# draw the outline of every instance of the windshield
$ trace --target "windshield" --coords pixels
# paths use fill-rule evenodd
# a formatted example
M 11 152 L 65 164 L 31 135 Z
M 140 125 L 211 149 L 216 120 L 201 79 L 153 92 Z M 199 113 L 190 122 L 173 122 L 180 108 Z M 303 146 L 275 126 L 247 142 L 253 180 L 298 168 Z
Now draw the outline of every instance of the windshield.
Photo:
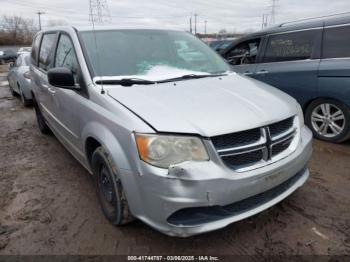
M 230 70 L 230 66 L 204 43 L 192 35 L 184 32 L 155 30 L 107 30 L 105 31 L 95 31 L 98 50 L 96 48 L 94 34 L 92 31 L 81 32 L 80 34 L 83 45 L 85 48 L 92 71 L 93 76 L 102 76 L 106 77 L 125 76 L 139 77 L 148 75 L 150 72 L 157 74 L 159 79 L 159 74 L 164 74 L 163 80 L 170 71 L 172 76 L 180 75 L 188 73 L 193 74 L 197 72 L 200 73 L 213 74 L 222 73 Z

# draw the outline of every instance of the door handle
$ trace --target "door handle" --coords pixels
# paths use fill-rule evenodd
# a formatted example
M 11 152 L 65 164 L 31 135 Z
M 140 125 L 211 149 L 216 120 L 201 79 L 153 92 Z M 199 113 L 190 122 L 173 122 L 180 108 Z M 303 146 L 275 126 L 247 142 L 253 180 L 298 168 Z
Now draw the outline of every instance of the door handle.
M 41 87 L 48 88 L 48 85 L 44 84 L 40 84 L 43 86 Z
M 268 71 L 263 69 L 264 70 L 261 70 L 257 72 L 256 73 L 256 74 L 260 74 L 260 75 L 264 74 L 268 74 L 269 72 Z
M 253 73 L 249 71 L 247 71 L 242 74 L 248 76 L 250 75 L 253 75 Z
M 54 89 L 50 88 L 48 88 L 48 90 L 53 96 L 56 92 Z

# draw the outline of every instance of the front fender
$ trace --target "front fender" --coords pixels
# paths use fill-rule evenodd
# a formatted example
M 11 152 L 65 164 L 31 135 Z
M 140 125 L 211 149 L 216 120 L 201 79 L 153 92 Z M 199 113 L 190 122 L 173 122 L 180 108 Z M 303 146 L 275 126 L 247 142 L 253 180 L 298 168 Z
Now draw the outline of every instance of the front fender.
M 114 164 L 115 164 L 116 174 L 121 181 L 128 201 L 131 212 L 135 215 L 140 213 L 139 203 L 142 203 L 138 188 L 139 183 L 138 179 L 140 174 L 137 170 L 137 165 L 139 164 L 137 151 L 133 133 L 126 129 L 119 127 L 115 134 L 107 127 L 97 122 L 91 122 L 83 129 L 82 138 L 84 142 L 84 150 L 86 157 L 87 155 L 85 144 L 88 138 L 91 137 L 97 140 L 106 150 L 110 156 Z

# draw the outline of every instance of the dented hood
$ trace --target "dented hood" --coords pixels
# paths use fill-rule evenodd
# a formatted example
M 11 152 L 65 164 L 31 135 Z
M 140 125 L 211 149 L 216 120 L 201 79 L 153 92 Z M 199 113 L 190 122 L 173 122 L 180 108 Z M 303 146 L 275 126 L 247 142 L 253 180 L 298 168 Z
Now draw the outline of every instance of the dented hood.
M 261 126 L 287 118 L 297 113 L 296 101 L 286 94 L 261 82 L 242 76 L 234 74 L 226 76 L 196 79 L 151 85 L 135 85 L 131 87 L 111 86 L 106 87 L 108 95 L 125 106 L 140 117 L 158 132 L 185 133 L 198 134 L 207 137 L 250 129 Z

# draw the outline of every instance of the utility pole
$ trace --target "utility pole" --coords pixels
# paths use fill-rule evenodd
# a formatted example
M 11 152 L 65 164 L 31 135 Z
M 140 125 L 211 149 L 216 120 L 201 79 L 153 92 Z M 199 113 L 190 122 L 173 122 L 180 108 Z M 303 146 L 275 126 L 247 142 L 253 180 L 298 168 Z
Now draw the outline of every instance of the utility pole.
M 209 21 L 206 20 L 204 21 L 205 25 L 205 29 L 204 32 L 206 36 L 207 33 L 207 22 Z
M 195 13 L 194 15 L 195 19 L 195 35 L 197 35 L 197 18 L 198 14 Z
M 190 32 L 192 35 L 192 14 L 191 14 L 189 22 L 190 22 Z
M 44 12 L 38 11 L 36 14 L 38 15 L 39 21 L 39 30 L 40 32 L 42 28 L 41 25 L 41 15 L 44 15 L 46 13 Z
M 266 14 L 263 14 L 262 21 L 262 29 L 266 28 L 268 23 L 268 16 L 270 15 Z

